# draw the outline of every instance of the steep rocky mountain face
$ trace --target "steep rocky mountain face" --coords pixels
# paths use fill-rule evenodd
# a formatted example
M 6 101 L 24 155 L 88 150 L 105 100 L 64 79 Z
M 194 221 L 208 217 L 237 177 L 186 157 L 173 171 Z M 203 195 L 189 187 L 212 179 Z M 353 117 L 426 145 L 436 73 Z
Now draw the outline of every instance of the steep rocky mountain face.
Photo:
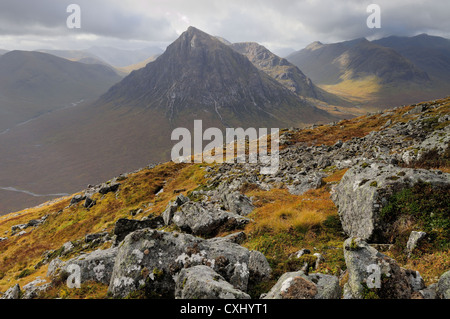
M 12 51 L 0 56 L 0 132 L 13 127 L 17 124 L 26 121 L 50 111 L 69 106 L 82 100 L 92 100 L 98 97 L 108 88 L 122 79 L 112 68 L 102 65 L 89 65 L 70 61 L 51 55 L 38 52 Z
M 0 290 L 4 299 L 61 298 L 67 297 L 120 298 L 176 298 L 356 299 L 450 299 L 449 229 L 450 173 L 449 151 L 450 98 L 377 112 L 361 117 L 303 129 L 283 130 L 280 136 L 280 169 L 272 175 L 259 174 L 262 163 L 182 164 L 172 162 L 149 166 L 131 173 L 122 174 L 105 183 L 91 186 L 81 192 L 44 205 L 5 216 L 0 219 L 0 248 L 3 258 L 0 262 Z M 81 289 L 69 289 L 64 281 L 74 264 L 80 268 Z
M 191 114 L 195 112 L 207 112 L 214 118 L 219 119 L 223 126 L 242 127 L 283 126 L 315 121 L 327 118 L 327 114 L 320 111 L 288 90 L 273 79 L 253 66 L 247 58 L 233 50 L 221 41 L 191 26 L 159 57 L 152 63 L 148 64 L 145 68 L 132 73 L 120 83 L 111 88 L 101 99 L 99 103 L 123 104 L 157 110 L 162 113 L 171 121 L 180 118 L 181 114 Z
M 304 49 L 290 55 L 286 58 L 298 67 L 318 85 L 333 93 L 345 96 L 359 102 L 363 105 L 382 107 L 390 98 L 392 103 L 404 104 L 416 102 L 424 99 L 441 96 L 443 93 L 435 88 L 436 84 L 431 79 L 429 74 L 419 66 L 392 48 L 383 46 L 381 42 L 370 42 L 365 39 L 357 39 L 352 41 L 330 44 L 323 44 L 316 41 Z M 422 55 L 424 59 L 426 55 Z
M 348 105 L 349 103 L 344 101 L 338 97 L 331 94 L 317 87 L 309 78 L 304 75 L 300 69 L 285 59 L 279 57 L 271 52 L 263 46 L 257 43 L 246 42 L 240 43 L 231 44 L 231 47 L 238 52 L 244 55 L 259 69 L 263 71 L 289 89 L 300 96 L 317 99 L 331 104 Z

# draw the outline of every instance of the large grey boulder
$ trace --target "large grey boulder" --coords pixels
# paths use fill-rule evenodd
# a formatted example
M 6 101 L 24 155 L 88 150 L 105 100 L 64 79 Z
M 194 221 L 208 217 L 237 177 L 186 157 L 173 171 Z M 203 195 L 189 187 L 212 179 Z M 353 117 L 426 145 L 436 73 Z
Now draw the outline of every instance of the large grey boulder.
M 172 233 L 149 229 L 143 229 L 129 234 L 120 245 L 109 287 L 109 291 L 113 297 L 125 297 L 136 290 L 144 290 L 148 296 L 174 297 L 175 291 L 175 285 L 174 276 L 183 269 L 199 265 L 209 266 L 237 289 L 245 292 L 252 278 L 260 278 L 265 276 L 264 267 L 256 263 L 253 258 L 250 264 L 251 251 L 226 239 L 221 240 L 216 238 L 207 240 L 182 233 Z
M 387 225 L 383 223 L 380 217 L 380 213 L 383 207 L 387 204 L 390 197 L 394 191 L 398 191 L 404 188 L 411 187 L 420 181 L 432 184 L 434 186 L 442 186 L 450 183 L 450 174 L 440 172 L 417 169 L 401 168 L 391 165 L 384 165 L 376 163 L 370 164 L 364 164 L 353 167 L 347 171 L 333 193 L 332 198 L 337 206 L 343 229 L 349 237 L 358 237 L 366 241 L 384 242 L 386 233 L 391 225 Z
M 80 267 L 80 284 L 89 281 L 94 281 L 109 284 L 111 277 L 118 249 L 116 247 L 104 250 L 96 250 L 90 253 L 81 255 L 67 261 L 62 261 L 59 259 L 55 259 L 49 264 L 47 276 L 51 278 L 54 278 L 63 272 L 71 273 L 69 272 L 71 265 L 76 265 Z
M 230 230 L 243 228 L 250 220 L 234 213 L 233 213 L 212 208 L 207 208 L 202 205 L 202 203 L 190 201 L 182 205 L 173 215 L 173 221 L 182 231 L 206 237 L 211 237 L 217 234 L 220 229 Z
M 17 284 L 7 290 L 1 297 L 1 299 L 19 299 L 21 294 L 21 292 L 19 284 Z
M 400 268 L 394 260 L 378 251 L 359 238 L 349 238 L 344 243 L 344 254 L 349 276 L 348 282 L 344 285 L 344 298 L 349 299 L 382 298 L 380 299 L 411 299 L 412 291 L 410 281 L 404 269 Z
M 438 283 L 437 295 L 442 299 L 450 299 L 450 271 L 448 271 L 442 275 L 439 280 Z
M 175 298 L 180 299 L 250 299 L 249 295 L 235 288 L 211 268 L 203 265 L 199 265 L 185 269 L 182 269 L 176 278 Z
M 339 284 L 339 279 L 335 276 L 320 274 L 319 273 L 307 275 L 302 271 L 295 272 L 284 273 L 277 282 L 267 294 L 262 299 L 340 299 L 341 291 Z

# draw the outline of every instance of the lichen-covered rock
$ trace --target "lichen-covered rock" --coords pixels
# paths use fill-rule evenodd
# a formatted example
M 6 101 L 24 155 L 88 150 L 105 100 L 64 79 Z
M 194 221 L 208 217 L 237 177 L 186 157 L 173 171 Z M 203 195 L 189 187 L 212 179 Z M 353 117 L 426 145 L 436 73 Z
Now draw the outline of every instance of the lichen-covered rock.
M 250 199 L 246 196 L 240 193 L 235 191 L 236 192 L 224 192 L 221 196 L 221 198 L 224 209 L 233 213 L 243 216 L 247 216 L 253 211 L 254 207 Z
M 291 272 L 283 274 L 277 282 L 267 294 L 262 299 L 340 299 L 340 292 L 339 281 L 337 277 L 323 274 L 316 274 L 306 275 L 303 271 Z
M 314 273 L 308 275 L 309 280 L 317 285 L 318 291 L 314 299 L 340 299 L 341 295 L 341 289 L 339 285 L 339 279 L 335 276 L 318 273 Z
M 249 250 L 229 240 L 217 238 L 206 240 L 187 234 L 166 232 L 149 229 L 143 229 L 129 234 L 120 245 L 117 256 L 109 288 L 109 292 L 115 297 L 124 297 L 137 290 L 141 289 L 149 296 L 174 297 L 175 289 L 174 276 L 183 269 L 199 265 L 209 266 L 237 289 L 245 292 L 252 277 L 263 276 L 260 269 L 265 269 L 255 262 L 250 263 L 251 254 Z
M 368 164 L 364 163 L 353 167 L 347 171 L 336 188 L 332 198 L 335 203 L 338 207 L 339 214 L 343 228 L 347 235 L 351 237 L 358 237 L 366 241 L 384 242 L 384 235 L 388 230 L 390 226 L 383 223 L 380 216 L 381 211 L 394 191 L 398 191 L 404 188 L 411 187 L 420 181 L 436 186 L 448 185 L 450 182 L 450 174 L 440 172 L 417 169 L 400 168 L 392 165 L 383 165 L 378 163 Z
M 400 268 L 394 260 L 376 250 L 365 242 L 358 238 L 349 238 L 344 243 L 344 255 L 349 275 L 348 282 L 344 285 L 345 298 L 354 299 L 368 299 L 372 298 L 391 299 L 411 299 L 412 290 L 409 279 L 404 269 Z
M 53 278 L 62 272 L 68 272 L 69 266 L 74 265 L 78 265 L 80 268 L 80 282 L 83 283 L 87 281 L 94 281 L 109 284 L 111 277 L 118 248 L 111 248 L 104 250 L 97 250 L 88 254 L 83 254 L 67 261 L 62 261 L 59 259 L 54 259 L 49 265 L 47 275 L 48 277 Z
M 211 237 L 217 234 L 220 229 L 232 230 L 242 228 L 249 222 L 249 219 L 230 212 L 206 208 L 200 203 L 191 201 L 182 205 L 173 217 L 173 222 L 183 231 L 194 234 L 194 235 L 207 236 Z
M 21 292 L 19 284 L 17 284 L 7 290 L 1 297 L 1 299 L 19 299 L 21 294 Z
M 448 271 L 442 275 L 439 280 L 438 283 L 437 295 L 442 299 L 450 299 L 450 271 Z
M 216 273 L 213 269 L 207 266 L 200 265 L 184 269 L 183 268 L 176 277 L 175 298 L 180 299 L 250 299 L 249 295 L 235 288 L 220 275 Z

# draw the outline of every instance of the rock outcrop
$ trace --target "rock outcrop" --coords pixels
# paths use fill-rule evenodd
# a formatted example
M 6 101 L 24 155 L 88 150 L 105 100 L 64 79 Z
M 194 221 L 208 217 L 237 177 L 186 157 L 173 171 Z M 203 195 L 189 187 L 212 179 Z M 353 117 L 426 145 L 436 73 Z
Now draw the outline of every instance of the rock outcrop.
M 433 186 L 441 186 L 450 184 L 450 174 L 440 172 L 421 169 L 417 169 L 401 168 L 396 166 L 377 163 L 365 164 L 355 166 L 348 170 L 336 188 L 333 195 L 333 199 L 339 210 L 339 214 L 343 228 L 347 235 L 353 237 L 358 237 L 364 240 L 384 242 L 385 238 L 384 234 L 389 230 L 389 225 L 382 223 L 380 216 L 381 211 L 394 191 L 398 191 L 404 188 L 411 187 L 420 181 L 422 182 L 429 183 Z
M 174 278 L 182 269 L 200 265 L 208 266 L 216 272 L 237 289 L 246 292 L 251 278 L 257 278 L 266 277 L 267 273 L 266 266 L 268 261 L 261 261 L 261 256 L 254 258 L 249 250 L 229 240 L 222 240 L 215 238 L 210 240 L 206 240 L 183 233 L 171 233 L 148 229 L 142 229 L 129 234 L 119 246 L 109 287 L 109 291 L 113 297 L 125 297 L 136 290 L 142 290 L 147 294 L 155 296 L 174 297 L 176 284 Z
M 51 261 L 48 268 L 47 277 L 54 278 L 64 272 L 67 274 L 71 274 L 70 267 L 72 265 L 76 265 L 80 267 L 80 284 L 89 281 L 94 281 L 106 284 L 109 284 L 113 270 L 118 249 L 116 248 L 110 248 L 112 249 L 98 250 L 88 254 L 83 254 L 78 257 L 66 261 L 62 261 L 58 258 Z
M 376 250 L 361 239 L 352 237 L 346 240 L 344 244 L 344 255 L 346 264 L 348 268 L 349 279 L 344 288 L 344 298 L 349 299 L 364 299 L 369 298 L 392 299 L 410 299 L 412 294 L 412 290 L 410 282 L 406 273 L 394 260 Z

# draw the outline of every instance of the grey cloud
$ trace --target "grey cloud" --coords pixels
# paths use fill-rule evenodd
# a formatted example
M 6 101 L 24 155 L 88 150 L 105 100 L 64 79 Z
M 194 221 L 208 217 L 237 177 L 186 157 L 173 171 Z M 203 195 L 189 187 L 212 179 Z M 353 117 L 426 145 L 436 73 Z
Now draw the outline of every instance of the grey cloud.
M 251 0 L 247 1 L 235 0 L 168 0 L 164 1 L 116 0 L 20 0 L 1 0 L 0 5 L 0 41 L 2 36 L 14 35 L 23 38 L 29 35 L 33 42 L 50 38 L 67 37 L 71 39 L 77 34 L 94 34 L 98 42 L 117 41 L 143 41 L 169 43 L 176 39 L 178 33 L 193 25 L 211 34 L 221 36 L 233 42 L 248 41 L 260 42 L 268 47 L 299 49 L 313 41 L 332 42 L 348 40 L 361 37 L 374 38 L 392 35 L 413 35 L 421 33 L 428 33 L 450 37 L 450 20 L 447 16 L 450 11 L 450 2 L 446 0 L 338 0 Z M 82 30 L 69 30 L 64 26 L 67 17 L 66 8 L 69 3 L 78 3 L 82 9 Z M 367 29 L 366 22 L 368 15 L 365 8 L 372 3 L 380 4 L 381 9 L 382 29 Z

